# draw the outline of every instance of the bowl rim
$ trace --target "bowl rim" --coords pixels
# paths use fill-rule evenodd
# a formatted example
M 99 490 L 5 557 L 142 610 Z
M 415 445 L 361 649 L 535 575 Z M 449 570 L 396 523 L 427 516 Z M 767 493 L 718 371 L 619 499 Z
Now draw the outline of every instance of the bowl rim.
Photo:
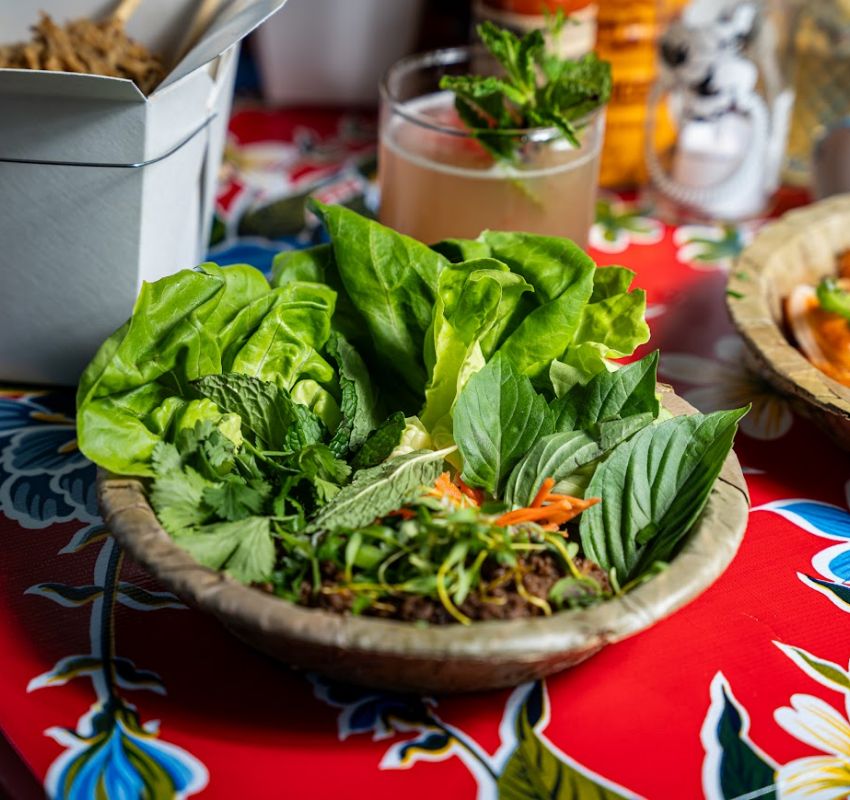
M 850 420 L 850 389 L 830 377 L 815 366 L 790 342 L 773 316 L 767 297 L 768 277 L 766 273 L 772 259 L 781 248 L 799 244 L 814 235 L 813 227 L 839 216 L 845 217 L 850 225 L 850 194 L 836 196 L 790 211 L 777 220 L 764 226 L 737 258 L 727 282 L 726 304 L 734 325 L 754 358 L 769 370 L 769 379 L 779 389 L 834 415 Z
M 440 658 L 472 662 L 491 659 L 531 662 L 571 651 L 585 650 L 590 652 L 642 630 L 684 606 L 714 582 L 734 558 L 745 532 L 749 509 L 748 490 L 736 455 L 730 452 L 703 512 L 690 533 L 687 542 L 665 571 L 623 596 L 587 609 L 560 611 L 551 616 L 475 622 L 471 625 L 418 626 L 411 622 L 341 614 L 328 610 L 303 607 L 235 581 L 229 576 L 199 565 L 160 525 L 144 495 L 142 481 L 98 472 L 98 499 L 106 526 L 132 557 L 177 595 L 210 613 L 235 630 L 259 629 L 267 636 L 278 637 L 316 647 L 328 647 L 403 658 Z M 695 410 L 665 386 L 659 385 L 664 404 L 674 415 L 689 414 Z

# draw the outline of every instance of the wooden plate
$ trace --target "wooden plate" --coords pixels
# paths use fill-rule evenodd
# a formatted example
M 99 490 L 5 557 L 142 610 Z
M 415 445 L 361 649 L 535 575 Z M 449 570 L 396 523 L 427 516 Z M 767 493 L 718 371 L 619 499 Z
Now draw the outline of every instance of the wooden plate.
M 778 221 L 765 227 L 740 256 L 729 278 L 727 304 L 734 323 L 747 345 L 750 366 L 781 393 L 787 395 L 796 409 L 822 427 L 844 448 L 850 449 L 850 390 L 818 369 L 790 343 L 783 328 L 783 301 L 800 284 L 817 284 L 823 276 L 836 274 L 837 255 L 850 248 L 850 195 L 841 195 L 789 213 Z
M 365 617 L 346 616 L 323 610 L 301 607 L 241 584 L 227 576 L 199 565 L 162 529 L 146 499 L 141 481 L 100 474 L 98 481 L 99 502 L 107 525 L 128 553 L 186 602 L 217 617 L 235 636 L 288 665 L 320 672 L 342 681 L 390 689 L 421 692 L 458 692 L 512 686 L 562 670 L 588 658 L 607 645 L 647 628 L 682 607 L 708 587 L 731 562 L 744 535 L 748 513 L 748 494 L 736 455 L 730 454 L 704 511 L 683 548 L 667 570 L 625 596 L 589 609 L 560 612 L 549 617 L 418 628 L 410 623 Z M 693 413 L 693 408 L 662 386 L 664 405 L 675 414 Z

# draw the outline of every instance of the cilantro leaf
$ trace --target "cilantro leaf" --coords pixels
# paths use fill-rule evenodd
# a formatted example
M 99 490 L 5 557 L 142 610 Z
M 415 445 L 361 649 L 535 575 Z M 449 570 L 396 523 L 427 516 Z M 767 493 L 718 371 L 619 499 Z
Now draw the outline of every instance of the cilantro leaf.
M 216 485 L 190 467 L 185 467 L 181 470 L 169 472 L 156 477 L 150 495 L 151 502 L 163 527 L 170 533 L 175 536 L 186 530 L 206 522 L 210 516 L 210 511 L 204 504 L 204 491 Z
M 265 481 L 255 480 L 247 483 L 237 475 L 229 475 L 221 484 L 209 486 L 203 492 L 203 501 L 218 517 L 231 521 L 243 519 L 260 513 L 271 491 L 271 485 Z
M 264 582 L 272 577 L 275 559 L 275 548 L 269 518 L 253 516 L 243 520 L 217 523 L 204 526 L 191 533 L 176 538 L 177 543 L 204 566 L 219 570 L 224 569 L 242 583 Z
M 180 471 L 182 464 L 182 460 L 179 452 L 173 444 L 161 441 L 156 444 L 153 452 L 151 462 L 155 473 L 159 475 Z

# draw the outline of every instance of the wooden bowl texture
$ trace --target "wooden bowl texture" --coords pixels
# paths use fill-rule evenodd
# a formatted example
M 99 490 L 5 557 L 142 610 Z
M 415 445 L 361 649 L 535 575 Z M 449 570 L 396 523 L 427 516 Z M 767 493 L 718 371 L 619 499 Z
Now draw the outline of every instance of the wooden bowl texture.
M 739 257 L 728 281 L 727 303 L 733 322 L 746 343 L 749 366 L 778 391 L 788 397 L 796 410 L 816 423 L 846 449 L 850 449 L 850 389 L 835 381 L 812 364 L 789 340 L 784 325 L 784 300 L 795 287 L 801 284 L 816 285 L 823 276 L 836 274 L 837 256 L 850 248 L 850 195 L 840 195 L 791 212 L 765 227 Z

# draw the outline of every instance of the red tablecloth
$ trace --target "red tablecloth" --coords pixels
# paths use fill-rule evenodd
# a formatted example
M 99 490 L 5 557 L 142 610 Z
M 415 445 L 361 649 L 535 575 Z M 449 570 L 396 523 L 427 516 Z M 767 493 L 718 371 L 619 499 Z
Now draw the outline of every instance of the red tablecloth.
M 0 398 L 0 529 L 2 533 L 0 641 L 0 725 L 10 747 L 0 748 L 0 772 L 16 798 L 32 792 L 29 773 L 56 798 L 91 798 L 100 780 L 111 798 L 192 796 L 215 798 L 480 798 L 744 798 L 781 797 L 838 798 L 850 792 L 850 724 L 848 717 L 850 636 L 850 524 L 847 457 L 746 370 L 724 309 L 725 271 L 752 231 L 714 226 L 669 228 L 639 214 L 634 204 L 603 198 L 592 241 L 597 261 L 630 265 L 649 294 L 653 346 L 662 348 L 661 374 L 703 410 L 754 403 L 737 444 L 754 503 L 749 528 L 739 555 L 718 583 L 687 608 L 649 630 L 548 681 L 478 696 L 426 699 L 365 691 L 297 675 L 246 648 L 204 615 L 188 610 L 125 559 L 100 525 L 93 490 L 95 470 L 76 450 L 72 395 L 63 392 L 12 394 Z M 370 120 L 321 112 L 280 113 L 243 111 L 234 118 L 212 257 L 223 263 L 246 260 L 263 266 L 282 247 L 304 246 L 321 235 L 304 224 L 303 198 L 307 193 L 368 208 L 374 201 L 369 175 L 374 133 Z

